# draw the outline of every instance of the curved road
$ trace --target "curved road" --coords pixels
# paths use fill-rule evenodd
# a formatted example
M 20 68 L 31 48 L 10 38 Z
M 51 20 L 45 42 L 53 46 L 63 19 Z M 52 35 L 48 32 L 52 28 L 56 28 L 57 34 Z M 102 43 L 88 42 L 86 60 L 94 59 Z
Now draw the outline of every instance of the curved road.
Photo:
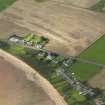
M 29 66 L 20 60 L 13 56 L 7 53 L 2 50 L 0 50 L 0 84 L 3 84 L 1 85 L 0 86 L 0 105 L 67 105 L 63 98 L 60 95 L 52 85 L 44 78 L 37 72 Z

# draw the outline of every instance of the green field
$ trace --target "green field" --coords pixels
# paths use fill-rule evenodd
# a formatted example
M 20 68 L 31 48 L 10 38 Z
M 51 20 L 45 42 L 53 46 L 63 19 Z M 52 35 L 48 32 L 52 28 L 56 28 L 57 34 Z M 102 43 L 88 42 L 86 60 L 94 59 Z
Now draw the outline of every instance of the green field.
M 79 55 L 79 58 L 95 62 L 102 64 L 105 64 L 105 35 L 103 36 L 93 44 L 87 49 Z M 73 65 L 70 70 L 70 71 L 74 72 L 76 77 L 80 80 L 87 80 L 89 79 L 94 75 L 99 72 L 100 72 L 100 71 L 102 68 L 95 65 L 82 63 L 78 62 L 74 64 Z
M 1 11 L 7 8 L 15 2 L 17 0 L 0 0 L 0 11 Z
M 105 0 L 100 0 L 100 1 L 91 7 L 90 6 L 90 10 L 97 11 L 104 11 L 102 10 L 105 6 Z

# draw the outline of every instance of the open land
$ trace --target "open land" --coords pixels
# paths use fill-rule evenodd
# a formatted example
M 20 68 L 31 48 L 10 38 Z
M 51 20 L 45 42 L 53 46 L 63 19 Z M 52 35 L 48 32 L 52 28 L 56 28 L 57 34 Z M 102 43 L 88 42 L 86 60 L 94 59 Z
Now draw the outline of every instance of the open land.
M 104 90 L 105 88 L 105 69 L 103 69 L 100 73 L 96 74 L 92 79 L 90 79 L 89 83 L 92 87 L 97 88 Z
M 5 50 L 14 55 L 18 57 L 23 60 L 34 68 L 43 76 L 48 80 L 49 80 L 52 85 L 58 90 L 61 95 L 66 101 L 68 104 L 69 105 L 74 105 L 78 103 L 78 105 L 94 105 L 94 104 L 93 100 L 89 100 L 84 96 L 80 95 L 79 92 L 74 90 L 68 82 L 63 79 L 62 76 L 58 76 L 56 71 L 58 67 L 62 67 L 58 64 L 48 63 L 46 58 L 40 59 L 41 58 L 37 56 L 37 54 L 33 54 L 33 51 L 35 52 L 34 53 L 37 53 L 37 51 L 25 48 L 22 46 L 15 44 L 9 44 L 10 46 L 5 48 Z M 56 99 L 57 100 L 53 102 L 58 102 L 57 105 L 59 104 L 61 105 L 62 102 L 58 101 L 59 98 L 56 98 Z M 49 85 L 47 90 L 46 90 L 48 94 L 51 92 L 48 92 L 49 88 Z M 50 94 L 54 99 L 52 100 L 55 100 L 55 98 L 54 98 L 52 94 Z M 43 85 L 44 87 L 45 82 Z M 67 71 L 68 73 L 68 68 Z M 42 81 L 41 83 L 43 83 Z
M 34 32 L 40 35 L 43 35 L 49 38 L 50 40 L 49 44 L 46 47 L 46 49 L 59 53 L 67 55 L 73 55 L 73 56 L 77 55 L 92 43 L 98 38 L 102 36 L 105 32 L 104 27 L 105 29 L 105 21 L 104 14 L 92 12 L 87 10 L 71 6 L 72 5 L 69 6 L 65 3 L 61 3 L 47 0 L 44 2 L 39 3 L 32 0 L 18 0 L 18 1 L 14 3 L 11 7 L 1 13 L 0 18 L 0 22 L 4 21 L 4 25 L 2 25 L 0 24 L 1 29 L 4 29 L 1 27 L 5 27 L 4 30 L 0 30 L 1 36 L 10 35 L 7 31 L 5 31 L 3 31 L 8 29 L 8 25 L 12 26 L 9 32 L 12 33 L 16 31 L 15 28 L 16 26 L 16 29 L 21 30 L 18 32 L 22 32 L 21 27 L 24 28 L 25 32 L 28 30 L 32 32 Z M 7 26 L 5 25 L 8 24 Z
M 0 0 L 0 11 L 1 11 L 7 8 L 15 2 L 17 0 Z
M 104 66 L 105 62 L 105 58 L 104 60 L 105 54 L 104 55 L 105 51 L 104 49 L 105 41 L 105 36 L 102 37 L 89 47 L 78 56 L 79 58 L 93 62 L 100 63 L 98 64 L 103 64 Z M 100 72 L 102 68 L 96 65 L 88 64 L 86 64 L 78 62 L 74 64 L 71 69 L 72 69 L 72 72 L 75 72 L 77 76 L 77 78 L 84 80 L 91 79 L 89 78 L 93 77 L 94 74 L 95 76 L 95 74 Z
M 19 35 L 24 35 L 24 33 L 31 32 L 47 37 L 51 41 L 44 47 L 48 50 L 62 54 L 71 56 L 75 56 L 79 55 L 78 57 L 85 60 L 90 60 L 88 61 L 99 63 L 104 65 L 105 63 L 104 56 L 105 50 L 104 52 L 105 35 L 104 37 L 105 31 L 105 15 L 104 13 L 94 12 L 90 11 L 87 9 L 83 9 L 83 8 L 88 8 L 93 5 L 90 9 L 94 7 L 95 6 L 94 10 L 95 12 L 98 7 L 98 11 L 102 10 L 103 7 L 98 0 L 93 0 L 89 1 L 85 0 L 81 0 L 81 6 L 80 4 L 79 6 L 80 2 L 79 0 L 75 1 L 72 0 L 70 1 L 72 5 L 68 5 L 67 2 L 56 0 L 45 0 L 44 2 L 40 2 L 40 3 L 34 0 L 19 0 L 16 2 L 9 8 L 0 13 L 0 38 L 6 38 L 15 33 Z M 66 91 L 68 91 L 67 97 L 66 98 L 67 102 L 71 104 L 73 100 L 70 96 L 72 95 L 75 100 L 80 102 L 81 103 L 77 103 L 81 105 L 87 104 L 85 105 L 93 105 L 93 102 L 84 99 L 84 97 L 80 97 L 80 95 L 72 91 L 70 86 L 63 80 L 60 78 L 58 78 L 54 69 L 53 65 L 49 65 L 46 63 L 41 62 L 37 61 L 36 56 L 34 59 L 34 57 L 30 59 L 28 59 L 29 61 L 27 62 L 33 63 L 32 66 L 35 65 L 34 66 L 44 77 L 48 79 L 61 94 L 64 97 Z M 77 61 L 77 62 L 73 64 L 71 68 L 68 70 L 68 74 L 69 73 L 75 72 L 75 76 L 78 80 L 85 81 L 89 80 L 89 84 L 94 87 L 99 87 L 99 85 L 96 81 L 101 79 L 100 86 L 102 86 L 102 90 L 104 87 L 104 77 L 102 80 L 103 75 L 104 75 L 103 71 L 101 71 L 103 68 L 96 65 L 89 64 Z M 24 54 L 18 56 L 22 56 L 25 54 L 23 49 L 13 46 L 15 47 L 11 47 L 10 51 L 14 51 L 12 53 L 17 55 L 21 53 L 22 54 Z M 63 100 L 64 104 L 60 101 L 60 102 L 55 99 L 57 104 L 64 105 L 65 103 Z M 47 91 L 51 96 L 53 96 L 52 94 Z M 87 49 L 83 52 L 81 52 L 85 49 Z M 80 7 L 84 7 L 82 8 L 78 8 Z M 101 3 L 104 2 L 104 0 Z M 76 6 L 71 6 L 74 5 Z M 90 47 L 88 46 L 91 45 Z M 95 77 L 93 76 L 96 75 Z M 79 97 L 80 99 L 77 98 Z M 81 102 L 82 99 L 82 104 Z
M 105 0 L 101 0 L 95 4 L 94 5 L 90 7 L 90 11 L 91 10 L 99 12 L 105 12 Z
M 14 57 L 8 54 L 1 50 L 0 51 L 0 83 L 2 83 L 2 86 L 0 86 L 0 94 L 3 94 L 1 95 L 0 96 L 0 103 L 2 103 L 4 105 L 12 105 L 10 104 L 19 105 L 23 105 L 30 104 L 35 105 L 33 104 L 42 105 L 66 105 L 62 98 L 60 96 L 54 88 L 42 77 L 35 71 L 27 65 L 23 63 L 21 61 Z M 9 61 L 12 60 L 12 63 Z
M 3 84 L 1 85 L 0 86 L 0 105 L 31 105 L 29 104 L 33 105 L 37 104 L 38 105 L 55 105 L 54 103 L 42 89 L 42 88 L 37 85 L 37 83 L 35 83 L 29 80 L 28 79 L 25 74 L 24 71 L 20 70 L 19 69 L 17 64 L 17 67 L 5 60 L 6 56 L 4 56 L 0 54 L 0 84 Z
M 101 0 L 55 0 L 53 1 L 58 1 L 64 3 L 71 4 L 71 5 L 80 7 L 84 8 L 88 8 L 94 5 L 100 1 Z

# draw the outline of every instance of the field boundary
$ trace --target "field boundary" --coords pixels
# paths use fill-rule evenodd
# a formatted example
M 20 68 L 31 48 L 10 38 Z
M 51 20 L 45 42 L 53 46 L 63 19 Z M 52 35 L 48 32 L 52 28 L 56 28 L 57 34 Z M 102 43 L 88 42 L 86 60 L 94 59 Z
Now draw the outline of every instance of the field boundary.
M 104 35 L 105 37 L 105 34 L 102 35 L 98 37 L 91 43 L 84 49 L 82 50 L 81 51 L 76 57 L 78 57 L 84 52 L 88 49 L 93 45 L 97 42 L 95 41 L 97 41 L 103 37 Z

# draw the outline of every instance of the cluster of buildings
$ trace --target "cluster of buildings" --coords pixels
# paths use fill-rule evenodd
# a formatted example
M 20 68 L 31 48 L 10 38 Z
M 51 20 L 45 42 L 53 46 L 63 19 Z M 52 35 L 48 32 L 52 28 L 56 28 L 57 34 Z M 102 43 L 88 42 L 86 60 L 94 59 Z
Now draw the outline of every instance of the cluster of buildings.
M 69 75 L 66 74 L 64 68 L 62 67 L 69 67 L 74 63 L 74 59 L 72 58 L 65 58 L 65 57 L 60 55 L 56 53 L 55 53 L 45 50 L 42 49 L 47 42 L 48 44 L 48 39 L 47 39 L 43 37 L 41 38 L 43 39 L 39 39 L 42 37 L 39 37 L 35 38 L 35 35 L 31 34 L 32 35 L 29 35 L 24 38 L 25 37 L 20 37 L 16 35 L 11 35 L 13 36 L 9 37 L 9 41 L 15 43 L 20 44 L 25 46 L 34 47 L 40 49 L 39 51 L 38 49 L 37 56 L 42 59 L 46 59 L 46 60 L 55 64 L 59 64 L 62 66 L 60 67 L 55 71 L 57 71 L 57 75 L 58 75 L 62 76 L 64 80 L 68 82 L 72 87 L 78 91 L 79 91 L 79 94 L 85 96 L 89 96 L 93 97 L 95 94 L 94 90 L 93 89 L 89 87 L 84 85 L 84 84 L 79 81 L 77 81 L 74 75 L 74 73 L 72 73 Z M 96 105 L 105 105 L 105 102 L 100 101 L 100 99 L 96 99 L 96 101 L 95 99 Z
M 15 43 L 27 46 L 32 47 L 39 48 L 39 49 L 44 47 L 47 42 L 48 44 L 48 39 L 44 37 L 40 37 L 33 34 L 29 34 L 23 37 L 20 37 L 16 35 L 13 35 L 9 37 L 9 41 Z
M 62 68 L 58 68 L 57 71 L 57 75 L 59 75 L 63 77 L 65 81 L 67 81 L 72 87 L 78 91 L 79 91 L 80 96 L 81 95 L 85 96 L 89 95 L 87 96 L 94 96 L 95 94 L 92 88 L 91 88 L 87 86 L 86 86 L 80 82 L 76 80 L 75 79 L 72 75 L 69 75 L 69 76 L 66 74 L 64 69 Z M 73 72 L 73 74 L 74 74 L 74 73 Z
M 70 58 L 66 58 L 56 53 L 51 52 L 47 51 L 39 51 L 41 52 L 37 52 L 39 53 L 37 54 L 40 58 L 45 59 L 48 61 L 50 61 L 55 64 L 61 64 L 62 66 L 69 67 L 74 61 Z

